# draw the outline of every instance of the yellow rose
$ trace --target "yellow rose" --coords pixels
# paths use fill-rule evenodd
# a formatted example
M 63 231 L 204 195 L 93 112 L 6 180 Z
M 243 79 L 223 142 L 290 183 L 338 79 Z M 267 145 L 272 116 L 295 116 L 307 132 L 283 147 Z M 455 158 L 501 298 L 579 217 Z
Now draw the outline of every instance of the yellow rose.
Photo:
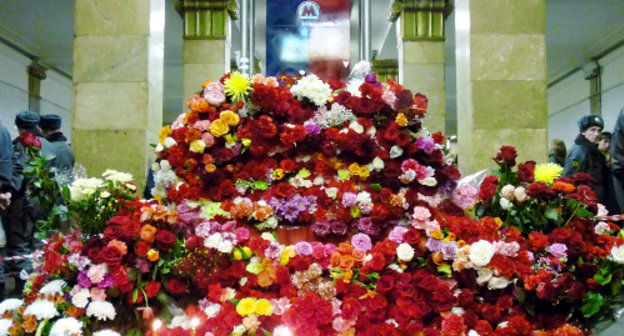
M 229 126 L 224 122 L 220 119 L 216 119 L 218 120 L 213 121 L 210 126 L 210 130 L 211 134 L 215 137 L 220 137 L 228 133 L 229 131 Z
M 278 168 L 273 171 L 273 176 L 276 180 L 280 180 L 285 177 L 283 176 L 285 175 L 283 169 L 279 168 Z
M 370 172 L 367 166 L 361 166 L 358 173 L 361 179 L 364 180 L 368 178 L 370 174 Z
M 159 139 L 160 143 L 164 145 L 165 140 L 171 133 L 172 135 L 172 131 L 169 125 L 162 127 L 159 133 Z
M 256 299 L 254 298 L 245 298 L 241 300 L 240 300 L 237 306 L 236 305 L 236 310 L 239 315 L 244 316 L 250 315 L 254 313 L 256 309 Z
M 403 127 L 407 126 L 408 122 L 407 118 L 403 113 L 399 113 L 396 117 L 395 121 L 399 126 Z
M 152 262 L 154 262 L 158 260 L 159 258 L 159 252 L 153 249 L 150 249 L 147 254 L 147 259 Z
M 237 249 L 233 251 L 233 256 L 234 260 L 241 260 L 243 259 L 242 254 L 240 250 Z
M 235 126 L 239 124 L 240 119 L 239 115 L 234 112 L 230 110 L 227 110 L 220 113 L 220 120 L 222 121 L 229 126 Z
M 271 302 L 266 299 L 261 299 L 256 302 L 255 311 L 257 315 L 271 316 L 273 309 Z
M 359 174 L 360 168 L 359 164 L 355 163 L 352 163 L 348 168 L 349 175 L 354 176 L 358 176 Z
M 203 153 L 204 149 L 205 149 L 206 145 L 203 140 L 199 139 L 192 142 L 189 147 L 190 151 L 198 153 Z

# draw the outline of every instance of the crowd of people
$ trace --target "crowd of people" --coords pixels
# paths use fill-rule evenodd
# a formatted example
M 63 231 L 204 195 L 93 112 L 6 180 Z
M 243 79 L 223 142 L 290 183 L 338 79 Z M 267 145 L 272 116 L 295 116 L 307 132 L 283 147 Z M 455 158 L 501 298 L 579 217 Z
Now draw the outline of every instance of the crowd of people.
M 0 239 L 0 246 L 4 246 L 2 255 L 10 257 L 27 255 L 42 244 L 34 238 L 37 220 L 46 219 L 48 214 L 43 213 L 37 198 L 27 193 L 31 181 L 25 172 L 25 168 L 32 164 L 35 155 L 47 158 L 46 167 L 56 174 L 69 176 L 73 173 L 74 157 L 72 150 L 61 130 L 62 120 L 58 115 L 39 115 L 30 111 L 25 111 L 16 115 L 15 124 L 18 130 L 18 137 L 12 140 L 6 127 L 0 123 L 0 207 L 4 240 Z M 20 270 L 29 270 L 29 259 L 23 259 L 4 263 L 0 261 L 0 298 L 5 295 L 5 273 L 12 274 L 16 281 L 15 288 L 22 288 L 22 281 L 19 276 Z

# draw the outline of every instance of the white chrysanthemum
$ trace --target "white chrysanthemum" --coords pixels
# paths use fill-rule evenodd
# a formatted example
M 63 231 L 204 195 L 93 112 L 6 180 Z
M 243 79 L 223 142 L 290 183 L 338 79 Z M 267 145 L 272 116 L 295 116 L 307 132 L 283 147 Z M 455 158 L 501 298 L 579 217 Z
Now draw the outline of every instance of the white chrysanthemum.
M 42 287 L 38 294 L 50 295 L 53 296 L 57 294 L 62 294 L 63 290 L 63 289 L 67 284 L 67 282 L 61 279 L 57 279 L 59 280 L 54 280 Z
M 107 179 L 105 180 L 122 183 L 131 182 L 133 178 L 132 174 L 123 172 L 116 171 L 116 170 L 109 169 L 102 173 L 102 176 Z
M 337 103 L 333 103 L 328 111 L 325 106 L 321 106 L 317 111 L 312 121 L 318 124 L 322 128 L 336 127 L 340 126 L 347 121 L 356 121 L 357 117 L 353 114 L 351 110 L 346 108 L 346 107 Z
M 75 180 L 69 187 L 72 201 L 78 202 L 86 198 L 95 193 L 97 189 L 103 185 L 103 181 L 98 178 L 81 178 Z
M 85 288 L 84 288 L 80 290 L 72 297 L 71 302 L 73 303 L 72 304 L 78 308 L 85 308 L 89 302 L 91 295 L 89 290 Z
M 105 330 L 101 330 L 94 333 L 93 336 L 121 336 L 121 334 L 117 333 L 117 332 L 110 329 L 103 329 Z
M 315 75 L 311 74 L 304 77 L 299 80 L 291 89 L 291 93 L 296 97 L 300 99 L 302 98 L 306 98 L 313 102 L 316 106 L 322 106 L 328 101 L 331 96 L 332 91 L 329 85 L 321 80 Z
M 11 328 L 13 321 L 9 319 L 3 318 L 1 319 L 0 320 L 0 335 L 9 335 L 9 328 Z
M 38 299 L 27 307 L 23 315 L 34 315 L 37 320 L 48 319 L 52 318 L 59 315 L 59 314 L 54 305 L 53 302 L 46 300 Z
M 5 300 L 0 303 L 0 315 L 2 315 L 7 311 L 11 311 L 16 310 L 23 305 L 24 301 L 20 299 L 11 298 Z
M 169 325 L 168 326 L 169 329 L 173 329 L 177 327 L 181 327 L 183 329 L 188 330 L 192 328 L 191 321 L 186 315 L 179 315 L 174 317 L 173 317 Z
M 112 320 L 116 317 L 116 312 L 114 306 L 110 302 L 104 301 L 92 301 L 87 307 L 86 314 L 91 317 L 94 316 L 99 320 Z
M 72 317 L 68 317 L 66 318 L 62 318 L 56 321 L 50 330 L 49 336 L 69 336 L 82 335 L 82 329 L 83 325 L 82 322 Z

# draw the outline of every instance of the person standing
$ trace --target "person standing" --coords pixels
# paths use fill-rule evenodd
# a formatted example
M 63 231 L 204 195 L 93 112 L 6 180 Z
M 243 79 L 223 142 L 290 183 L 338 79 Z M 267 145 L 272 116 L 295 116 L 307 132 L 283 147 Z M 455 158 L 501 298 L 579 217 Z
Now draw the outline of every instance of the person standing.
M 563 167 L 564 166 L 567 153 L 565 143 L 560 139 L 552 139 L 550 143 L 548 162 L 555 163 Z
M 609 149 L 610 150 L 612 134 L 609 132 L 602 132 L 600 136 L 599 135 L 599 140 L 597 145 L 598 149 L 604 156 L 606 161 L 609 168 L 611 167 L 611 158 Z
M 14 163 L 13 156 L 12 142 L 8 131 L 4 125 L 0 122 L 0 213 L 4 213 L 10 205 L 12 193 L 16 190 L 12 184 Z M 0 300 L 4 299 L 5 293 L 5 272 L 4 262 L 0 260 Z M 6 238 L 6 234 L 3 227 L 0 227 L 2 231 L 0 242 L 0 256 L 5 256 Z
M 12 196 L 10 204 L 2 219 L 7 239 L 7 255 L 12 256 L 31 254 L 35 245 L 34 237 L 36 220 L 45 219 L 47 214 L 43 214 L 37 198 L 26 194 L 31 181 L 26 177 L 21 169 L 13 169 L 12 183 L 16 190 Z M 13 142 L 13 159 L 16 167 L 27 167 L 31 159 L 40 155 L 50 158 L 46 165 L 48 167 L 53 167 L 55 163 L 55 153 L 53 147 L 45 138 L 37 136 L 39 132 L 37 128 L 39 121 L 39 115 L 29 111 L 18 113 L 15 120 L 19 135 Z M 22 270 L 30 271 L 30 260 L 20 260 L 13 263 L 7 263 L 7 269 L 14 274 L 18 273 Z M 16 279 L 16 289 L 22 290 L 23 281 Z
M 566 159 L 562 175 L 566 177 L 570 178 L 577 173 L 588 173 L 592 178 L 591 186 L 595 193 L 598 200 L 601 204 L 605 205 L 611 214 L 619 213 L 619 208 L 616 199 L 612 181 L 611 173 L 608 167 L 604 156 L 598 149 L 597 144 L 604 125 L 603 119 L 597 115 L 588 115 L 581 118 L 578 122 L 580 133 L 575 140 Z
M 56 166 L 58 170 L 57 179 L 61 181 L 63 185 L 70 183 L 73 178 L 73 171 L 75 160 L 73 152 L 70 145 L 68 144 L 67 139 L 61 131 L 62 120 L 58 115 L 52 114 L 41 116 L 39 126 L 44 137 L 50 142 L 54 149 L 56 157 Z
M 611 168 L 617 197 L 620 209 L 624 209 L 624 109 L 622 109 L 619 114 L 612 135 L 612 139 L 610 151 L 612 163 Z

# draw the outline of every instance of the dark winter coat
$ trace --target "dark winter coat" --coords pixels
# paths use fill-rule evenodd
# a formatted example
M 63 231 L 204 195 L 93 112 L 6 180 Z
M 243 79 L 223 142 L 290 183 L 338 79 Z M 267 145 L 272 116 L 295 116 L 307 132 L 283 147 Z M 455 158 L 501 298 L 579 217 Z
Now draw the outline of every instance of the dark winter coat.
M 74 155 L 70 145 L 67 143 L 67 139 L 61 132 L 57 132 L 49 135 L 44 138 L 49 141 L 53 148 L 55 153 L 56 159 L 56 167 L 60 174 L 64 174 L 69 176 L 73 174 L 73 169 L 75 161 Z
M 617 201 L 610 171 L 605 160 L 604 156 L 598 149 L 596 145 L 588 141 L 583 134 L 579 134 L 576 139 L 566 159 L 564 169 L 562 175 L 571 179 L 574 174 L 582 172 L 591 175 L 593 181 L 591 186 L 594 191 L 599 202 L 606 206 L 610 213 L 619 213 L 619 208 Z
M 615 189 L 620 207 L 620 209 L 624 209 L 624 109 L 622 109 L 616 122 L 612 136 L 611 149 L 610 147 L 612 164 L 611 165 Z

